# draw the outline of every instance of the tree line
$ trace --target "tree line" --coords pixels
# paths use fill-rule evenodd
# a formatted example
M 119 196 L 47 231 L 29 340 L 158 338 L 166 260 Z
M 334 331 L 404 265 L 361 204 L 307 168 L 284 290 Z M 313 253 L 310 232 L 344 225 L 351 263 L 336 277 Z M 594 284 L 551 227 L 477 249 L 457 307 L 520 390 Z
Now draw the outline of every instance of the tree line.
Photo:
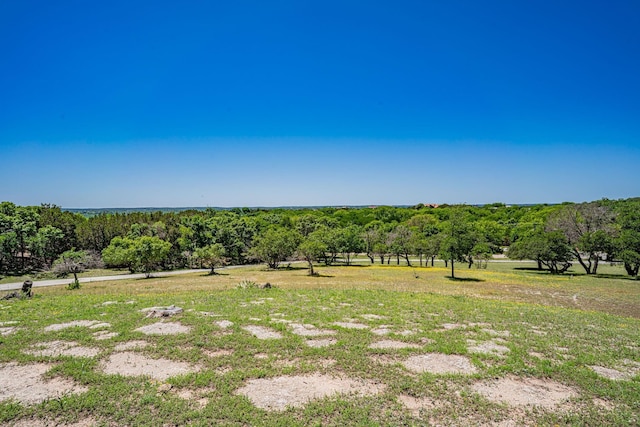
M 146 272 L 191 267 L 207 267 L 214 274 L 216 268 L 229 264 L 266 263 L 271 269 L 293 259 L 307 261 L 311 275 L 315 263 L 351 265 L 356 254 L 364 254 L 372 263 L 432 265 L 436 258 L 444 260 L 454 277 L 456 262 L 482 269 L 493 255 L 504 253 L 513 259 L 535 260 L 539 268 L 555 274 L 562 274 L 574 263 L 578 263 L 586 274 L 596 274 L 601 261 L 621 263 L 629 275 L 637 277 L 640 266 L 640 198 L 619 200 L 603 200 L 577 204 L 510 206 L 499 203 L 481 206 L 458 205 L 397 207 L 385 206 L 366 208 L 251 209 L 243 208 L 198 211 L 103 213 L 90 217 L 66 211 L 55 205 L 18 206 L 10 202 L 0 202 L 0 275 L 17 275 L 42 271 L 76 274 L 86 268 L 101 266 L 126 268 L 133 272 Z

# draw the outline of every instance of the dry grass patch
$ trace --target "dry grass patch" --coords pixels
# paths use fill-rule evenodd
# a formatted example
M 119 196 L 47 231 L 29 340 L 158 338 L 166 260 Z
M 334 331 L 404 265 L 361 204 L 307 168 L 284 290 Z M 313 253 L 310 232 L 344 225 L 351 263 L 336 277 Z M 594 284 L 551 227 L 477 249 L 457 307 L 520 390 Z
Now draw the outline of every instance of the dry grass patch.
M 478 343 L 477 341 L 473 340 L 467 340 L 468 350 L 473 353 L 477 353 L 495 355 L 503 357 L 511 351 L 508 347 L 501 345 L 497 342 L 493 340 Z

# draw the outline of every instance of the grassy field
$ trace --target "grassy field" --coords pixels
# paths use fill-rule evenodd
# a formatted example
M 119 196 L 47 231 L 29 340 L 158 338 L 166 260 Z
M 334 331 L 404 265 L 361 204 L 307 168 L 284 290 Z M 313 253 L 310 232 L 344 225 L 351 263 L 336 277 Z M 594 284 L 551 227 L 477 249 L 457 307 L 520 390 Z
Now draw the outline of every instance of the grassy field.
M 393 266 L 318 267 L 319 277 L 310 277 L 299 267 L 274 271 L 255 266 L 223 270 L 216 276 L 197 274 L 172 277 L 86 284 L 77 292 L 61 287 L 37 288 L 34 299 L 0 303 L 0 384 L 27 369 L 43 371 L 41 378 L 66 382 L 70 391 L 27 404 L 20 401 L 21 384 L 0 387 L 0 424 L 5 425 L 528 425 L 638 425 L 640 421 L 640 282 L 626 278 L 619 267 L 603 266 L 600 277 L 587 277 L 576 270 L 560 277 L 531 270 L 531 263 L 491 263 L 486 270 L 458 268 L 459 280 L 450 280 L 443 265 L 428 268 Z M 160 362 L 152 374 L 137 376 L 111 372 L 118 356 L 143 357 L 139 363 Z M 173 304 L 186 310 L 171 319 L 148 318 L 140 309 Z M 315 391 L 317 397 L 301 403 L 287 400 L 286 389 L 298 379 L 306 385 L 291 394 Z M 315 380 L 329 384 L 331 379 L 352 382 L 323 397 Z M 148 335 L 135 329 L 158 326 L 179 328 L 176 335 Z M 460 371 L 440 372 L 428 363 L 449 357 Z M 181 364 L 186 372 L 155 376 L 172 363 Z M 64 328 L 51 325 L 81 320 L 94 322 Z M 247 391 L 253 385 L 270 404 L 265 404 Z M 271 333 L 273 338 L 261 339 L 254 330 Z M 251 286 L 270 282 L 271 290 Z M 427 362 L 422 369 L 413 367 L 412 362 Z M 131 343 L 139 348 L 122 349 Z

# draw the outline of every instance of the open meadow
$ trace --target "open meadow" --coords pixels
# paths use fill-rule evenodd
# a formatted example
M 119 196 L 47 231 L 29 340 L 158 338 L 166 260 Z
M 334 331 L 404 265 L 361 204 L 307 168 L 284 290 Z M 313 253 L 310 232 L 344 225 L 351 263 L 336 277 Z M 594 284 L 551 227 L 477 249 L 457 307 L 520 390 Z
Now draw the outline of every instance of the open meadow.
M 309 277 L 302 263 L 274 271 L 258 266 L 223 269 L 215 276 L 199 273 L 170 277 L 91 283 L 71 292 L 63 286 L 36 288 L 33 299 L 0 301 L 0 426 L 170 425 L 592 425 L 638 425 L 640 421 L 640 283 L 624 275 L 621 267 L 603 265 L 597 278 L 574 269 L 561 276 L 533 270 L 533 263 L 491 262 L 486 270 L 457 265 L 458 280 L 451 280 L 443 263 L 430 268 L 387 265 L 317 266 L 318 277 Z M 185 310 L 172 316 L 161 316 L 160 309 L 174 305 Z

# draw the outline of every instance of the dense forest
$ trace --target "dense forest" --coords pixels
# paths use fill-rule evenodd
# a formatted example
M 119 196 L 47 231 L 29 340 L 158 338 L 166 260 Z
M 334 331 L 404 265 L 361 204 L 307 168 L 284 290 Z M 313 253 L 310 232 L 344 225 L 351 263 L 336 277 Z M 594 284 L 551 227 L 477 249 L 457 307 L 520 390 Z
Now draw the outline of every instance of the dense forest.
M 272 269 L 293 258 L 306 261 L 312 275 L 314 263 L 350 264 L 355 254 L 365 254 L 372 263 L 387 263 L 430 266 L 436 258 L 446 261 L 454 276 L 454 262 L 482 268 L 494 254 L 504 254 L 513 259 L 537 260 L 537 266 L 554 274 L 562 274 L 574 263 L 578 263 L 586 274 L 596 274 L 600 262 L 620 262 L 630 276 L 637 276 L 640 265 L 640 198 L 619 200 L 603 200 L 578 204 L 510 206 L 499 203 L 481 206 L 460 205 L 395 207 L 390 206 L 347 208 L 245 208 L 196 210 L 104 212 L 89 216 L 64 210 L 54 205 L 18 206 L 10 202 L 0 202 L 0 277 L 46 271 L 68 274 L 103 265 L 144 272 L 191 267 L 217 268 L 224 265 L 264 262 Z

